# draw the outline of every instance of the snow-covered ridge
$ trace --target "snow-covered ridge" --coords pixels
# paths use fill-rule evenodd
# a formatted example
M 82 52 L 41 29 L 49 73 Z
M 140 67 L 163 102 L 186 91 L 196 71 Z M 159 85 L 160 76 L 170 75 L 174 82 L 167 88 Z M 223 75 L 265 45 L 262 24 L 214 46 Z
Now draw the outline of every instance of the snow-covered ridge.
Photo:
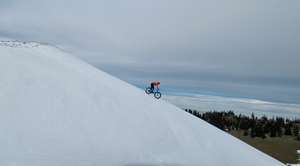
M 41 45 L 41 43 L 29 41 L 28 42 L 15 40 L 4 40 L 0 41 L 0 47 L 6 47 L 21 48 L 30 48 L 37 47 Z
M 7 166 L 116 166 L 247 166 L 284 166 L 280 162 L 201 120 L 162 100 L 155 99 L 151 96 L 146 95 L 143 91 L 127 83 L 107 74 L 63 51 L 49 45 L 36 45 L 35 43 L 11 42 L 3 42 L 0 50 L 0 166 Z

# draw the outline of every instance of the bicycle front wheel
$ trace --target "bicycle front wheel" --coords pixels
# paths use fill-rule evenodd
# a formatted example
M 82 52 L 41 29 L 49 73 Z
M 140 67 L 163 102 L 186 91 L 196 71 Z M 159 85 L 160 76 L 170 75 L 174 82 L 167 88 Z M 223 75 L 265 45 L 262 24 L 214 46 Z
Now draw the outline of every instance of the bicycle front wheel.
M 160 99 L 161 97 L 161 93 L 160 92 L 156 92 L 155 91 L 154 96 L 156 99 Z

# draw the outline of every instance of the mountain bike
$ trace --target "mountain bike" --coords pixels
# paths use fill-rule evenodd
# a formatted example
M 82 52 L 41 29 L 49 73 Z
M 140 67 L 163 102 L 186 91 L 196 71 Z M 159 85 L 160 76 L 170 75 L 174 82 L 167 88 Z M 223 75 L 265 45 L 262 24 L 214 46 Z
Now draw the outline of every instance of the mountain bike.
M 156 88 L 152 89 L 151 87 L 147 87 L 145 90 L 146 94 L 153 94 L 156 99 L 160 99 L 162 95 L 161 94 L 158 88 Z

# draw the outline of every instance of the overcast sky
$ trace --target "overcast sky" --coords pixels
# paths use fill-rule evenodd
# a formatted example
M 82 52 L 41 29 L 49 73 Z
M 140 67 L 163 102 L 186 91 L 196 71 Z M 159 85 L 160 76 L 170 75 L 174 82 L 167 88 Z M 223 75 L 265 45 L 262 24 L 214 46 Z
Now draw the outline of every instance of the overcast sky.
M 142 86 L 152 80 L 160 80 L 163 87 L 202 93 L 212 93 L 221 95 L 253 98 L 271 101 L 300 103 L 300 0 L 248 0 L 244 1 L 236 0 L 228 0 L 224 1 L 214 0 L 153 0 L 149 1 L 137 0 L 88 0 L 82 1 L 64 0 L 0 0 L 0 36 L 23 40 L 34 40 L 54 44 L 76 55 L 97 67 L 131 83 Z

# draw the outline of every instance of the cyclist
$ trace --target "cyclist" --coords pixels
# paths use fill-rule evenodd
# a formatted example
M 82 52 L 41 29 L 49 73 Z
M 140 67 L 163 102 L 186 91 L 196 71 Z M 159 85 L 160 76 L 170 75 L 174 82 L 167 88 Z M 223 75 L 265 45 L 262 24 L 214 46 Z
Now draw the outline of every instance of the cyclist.
M 156 87 L 157 90 L 159 90 L 160 84 L 160 82 L 151 82 L 150 86 L 152 93 Z

